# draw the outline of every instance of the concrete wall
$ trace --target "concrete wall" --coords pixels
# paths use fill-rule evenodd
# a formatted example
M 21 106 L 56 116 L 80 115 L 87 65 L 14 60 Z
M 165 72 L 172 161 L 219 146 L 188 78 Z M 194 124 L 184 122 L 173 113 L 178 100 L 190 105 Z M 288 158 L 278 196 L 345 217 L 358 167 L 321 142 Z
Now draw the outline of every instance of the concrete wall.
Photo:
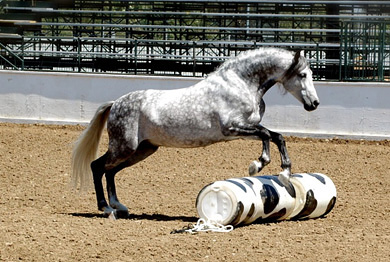
M 33 122 L 54 123 L 87 123 L 92 117 L 98 106 L 105 101 L 113 100 L 131 91 L 150 88 L 157 89 L 173 89 L 192 85 L 201 80 L 197 78 L 135 76 L 91 74 L 35 72 L 0 71 L 0 121 L 29 123 Z M 306 112 L 300 103 L 290 95 L 283 95 L 277 87 L 273 87 L 265 96 L 267 107 L 263 124 L 272 130 L 279 131 L 285 134 L 304 135 L 323 137 L 331 137 L 335 136 L 344 137 L 383 139 L 390 139 L 390 83 L 350 83 L 328 82 L 315 82 L 317 91 L 321 101 L 319 108 L 312 112 Z

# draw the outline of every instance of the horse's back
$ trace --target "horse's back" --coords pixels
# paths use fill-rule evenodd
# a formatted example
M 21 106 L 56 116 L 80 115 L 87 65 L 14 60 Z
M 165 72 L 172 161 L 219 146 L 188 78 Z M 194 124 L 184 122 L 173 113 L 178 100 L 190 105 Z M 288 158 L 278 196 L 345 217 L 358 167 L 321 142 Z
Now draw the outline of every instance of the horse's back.
M 145 140 L 158 146 L 183 147 L 191 147 L 204 146 L 224 139 L 221 129 L 219 117 L 216 113 L 210 98 L 205 98 L 198 88 L 190 88 L 170 90 L 147 90 L 131 92 L 121 97 L 114 103 L 107 125 L 111 140 L 123 139 L 134 140 L 131 142 L 133 147 Z
M 140 135 L 157 145 L 175 147 L 195 147 L 208 145 L 221 140 L 223 136 L 221 132 L 219 117 L 211 100 L 208 95 L 195 88 L 182 89 L 160 92 L 158 99 L 147 99 L 146 106 L 142 110 L 140 122 L 145 128 Z

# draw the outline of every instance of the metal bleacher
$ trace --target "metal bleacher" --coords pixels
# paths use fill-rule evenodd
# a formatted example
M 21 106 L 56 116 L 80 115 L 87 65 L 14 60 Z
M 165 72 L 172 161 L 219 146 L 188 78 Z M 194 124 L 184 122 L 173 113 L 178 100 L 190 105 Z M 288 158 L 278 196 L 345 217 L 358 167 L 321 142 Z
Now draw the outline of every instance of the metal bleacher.
M 68 71 L 191 76 L 202 76 L 212 71 L 224 60 L 245 50 L 263 46 L 273 46 L 305 51 L 317 80 L 370 81 L 383 81 L 390 79 L 390 1 L 315 1 L 275 0 L 261 1 L 249 0 L 237 1 L 229 0 L 207 1 L 203 0 L 139 1 L 93 1 L 89 0 L 23 1 L 0 0 L 0 69 Z

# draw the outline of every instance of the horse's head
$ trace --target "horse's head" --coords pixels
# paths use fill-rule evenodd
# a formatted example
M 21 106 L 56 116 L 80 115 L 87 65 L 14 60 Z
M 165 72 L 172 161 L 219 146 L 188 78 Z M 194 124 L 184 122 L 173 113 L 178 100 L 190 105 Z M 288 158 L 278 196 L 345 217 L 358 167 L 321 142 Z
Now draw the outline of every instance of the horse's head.
M 320 103 L 314 86 L 312 77 L 312 73 L 306 60 L 303 56 L 300 55 L 300 52 L 296 52 L 292 63 L 279 80 L 283 87 L 305 106 L 303 107 L 308 111 L 312 111 L 316 109 Z

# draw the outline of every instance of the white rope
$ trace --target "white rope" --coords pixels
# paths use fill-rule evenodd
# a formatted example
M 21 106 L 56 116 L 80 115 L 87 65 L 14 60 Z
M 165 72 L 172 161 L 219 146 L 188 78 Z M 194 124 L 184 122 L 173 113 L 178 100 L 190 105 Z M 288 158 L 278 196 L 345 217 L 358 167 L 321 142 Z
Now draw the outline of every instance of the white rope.
M 207 231 L 216 232 L 229 232 L 233 230 L 235 228 L 231 225 L 226 225 L 226 226 L 214 221 L 206 221 L 205 219 L 201 218 L 200 218 L 195 225 L 191 226 L 190 225 L 186 228 L 184 228 L 180 230 L 174 230 L 170 233 L 180 233 L 187 232 L 193 234 L 197 233 L 198 232 L 209 232 Z M 108 217 L 108 218 L 112 220 L 116 220 L 116 216 L 113 210 Z
M 229 232 L 233 230 L 234 229 L 232 225 L 227 225 L 225 226 L 214 221 L 206 221 L 205 219 L 201 218 L 200 218 L 195 225 L 191 228 L 185 229 L 184 232 L 187 232 L 193 234 L 199 232 L 205 232 L 209 231 L 216 232 Z

